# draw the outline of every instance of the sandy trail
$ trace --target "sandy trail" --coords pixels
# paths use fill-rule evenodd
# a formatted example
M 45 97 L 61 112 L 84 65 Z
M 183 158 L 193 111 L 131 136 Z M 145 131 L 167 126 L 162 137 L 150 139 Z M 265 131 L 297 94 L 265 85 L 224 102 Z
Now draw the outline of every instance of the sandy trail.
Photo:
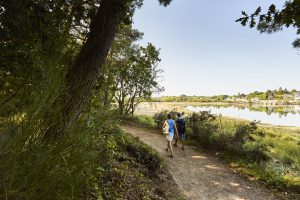
M 126 131 L 134 136 L 139 137 L 140 140 L 153 147 L 165 160 L 171 174 L 180 188 L 189 200 L 265 200 L 271 200 L 276 199 L 272 193 L 263 188 L 257 188 L 255 184 L 248 181 L 233 172 L 215 157 L 203 152 L 193 150 L 192 147 L 188 147 L 183 151 L 178 147 L 173 149 L 175 158 L 169 158 L 167 152 L 165 151 L 166 141 L 164 136 L 156 133 L 154 131 L 143 128 L 131 126 L 122 126 Z

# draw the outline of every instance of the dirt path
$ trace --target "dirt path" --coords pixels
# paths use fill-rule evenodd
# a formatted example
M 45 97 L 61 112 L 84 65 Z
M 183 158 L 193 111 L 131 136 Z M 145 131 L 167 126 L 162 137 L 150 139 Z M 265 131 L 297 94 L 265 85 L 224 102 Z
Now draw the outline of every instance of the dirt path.
M 138 127 L 130 126 L 122 126 L 126 131 L 134 136 L 139 137 L 140 140 L 153 147 L 165 160 L 170 172 L 177 183 L 189 200 L 270 200 L 277 199 L 269 192 L 260 188 L 256 188 L 254 184 L 245 180 L 230 170 L 216 158 L 206 153 L 193 150 L 191 147 L 187 147 L 184 152 L 179 148 L 174 149 L 174 154 L 175 158 L 169 158 L 167 152 L 165 152 L 165 137 L 150 130 Z

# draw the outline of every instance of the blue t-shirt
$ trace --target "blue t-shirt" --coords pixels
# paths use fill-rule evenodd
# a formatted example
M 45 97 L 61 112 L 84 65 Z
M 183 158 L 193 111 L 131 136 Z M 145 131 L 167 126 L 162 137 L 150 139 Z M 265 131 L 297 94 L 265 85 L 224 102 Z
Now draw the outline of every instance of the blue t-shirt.
M 174 132 L 175 126 L 174 128 L 175 124 L 175 121 L 171 119 L 170 119 L 168 120 L 167 121 L 167 122 L 169 126 L 169 136 L 173 137 L 174 136 Z

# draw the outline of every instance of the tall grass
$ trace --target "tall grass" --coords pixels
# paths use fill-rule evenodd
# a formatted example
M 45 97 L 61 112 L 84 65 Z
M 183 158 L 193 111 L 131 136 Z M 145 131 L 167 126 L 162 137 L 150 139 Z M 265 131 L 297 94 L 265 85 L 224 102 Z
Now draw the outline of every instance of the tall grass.
M 1 126 L 0 143 L 0 199 L 106 199 L 152 199 L 157 198 L 168 199 L 179 193 L 166 185 L 174 184 L 165 169 L 159 156 L 149 147 L 123 133 L 119 126 L 119 120 L 109 111 L 97 112 L 93 109 L 87 109 L 76 124 L 72 127 L 66 136 L 55 142 L 47 143 L 40 140 L 39 136 L 44 129 L 41 119 L 47 106 L 36 104 L 38 109 L 31 108 L 24 114 L 3 118 Z
M 244 120 L 240 120 L 212 115 L 210 112 L 205 112 L 193 113 L 186 118 L 187 124 L 187 136 L 189 144 L 220 152 L 221 156 L 235 167 L 247 175 L 255 177 L 265 182 L 269 186 L 284 191 L 289 190 L 295 193 L 297 199 L 300 195 L 300 131 L 289 128 L 272 127 L 258 124 L 258 122 L 249 122 Z M 153 119 L 149 119 L 151 123 L 155 122 L 159 124 L 167 117 L 168 110 L 154 115 Z
M 143 115 L 133 115 L 135 116 L 131 116 L 121 119 L 124 121 L 129 121 L 134 123 L 138 125 L 145 126 L 143 127 L 155 128 L 156 126 L 156 124 L 154 120 L 151 116 Z
M 96 193 L 93 178 L 95 170 L 101 170 L 102 166 L 108 162 L 113 154 L 114 145 L 114 137 L 119 131 L 111 126 L 108 127 L 97 125 L 94 121 L 92 126 L 86 122 L 91 119 L 82 120 L 70 131 L 70 135 L 56 142 L 48 143 L 39 142 L 33 138 L 35 134 L 30 132 L 36 130 L 35 126 L 30 119 L 24 119 L 23 123 L 17 124 L 10 120 L 1 133 L 0 148 L 0 198 L 16 199 L 67 199 L 71 197 L 78 198 L 80 197 L 89 198 Z M 97 118 L 102 125 L 101 120 Z

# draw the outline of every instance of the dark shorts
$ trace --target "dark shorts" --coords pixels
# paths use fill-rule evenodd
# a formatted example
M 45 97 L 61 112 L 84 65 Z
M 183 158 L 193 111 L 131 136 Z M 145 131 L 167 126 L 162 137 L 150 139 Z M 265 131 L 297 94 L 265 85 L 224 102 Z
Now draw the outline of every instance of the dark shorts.
M 183 140 L 187 139 L 186 138 L 186 133 L 185 132 L 183 133 L 179 133 L 180 138 Z

